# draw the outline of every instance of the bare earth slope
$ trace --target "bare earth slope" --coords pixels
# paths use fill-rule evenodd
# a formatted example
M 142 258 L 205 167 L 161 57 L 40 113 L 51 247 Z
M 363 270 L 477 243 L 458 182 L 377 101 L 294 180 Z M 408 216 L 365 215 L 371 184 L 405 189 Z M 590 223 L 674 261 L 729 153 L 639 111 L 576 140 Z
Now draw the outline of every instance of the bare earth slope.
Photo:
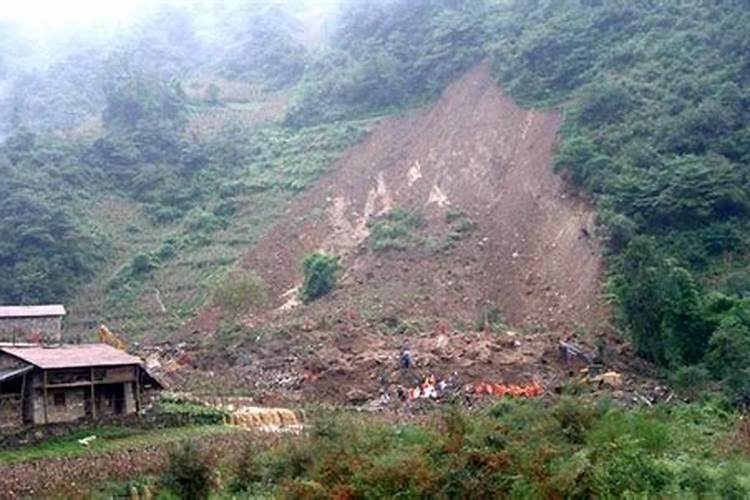
M 593 231 L 593 211 L 588 203 L 569 194 L 550 166 L 560 120 L 558 112 L 520 109 L 496 84 L 486 66 L 479 66 L 447 88 L 436 104 L 382 121 L 361 143 L 353 147 L 315 186 L 301 195 L 273 227 L 241 260 L 241 265 L 260 274 L 269 286 L 270 303 L 241 317 L 246 329 L 239 337 L 217 337 L 214 341 L 200 342 L 182 358 L 193 377 L 182 378 L 187 388 L 215 393 L 230 388 L 269 403 L 293 400 L 369 401 L 382 392 L 393 395 L 398 384 L 409 385 L 429 373 L 463 383 L 490 380 L 516 382 L 535 380 L 551 389 L 567 376 L 569 368 L 558 362 L 557 341 L 570 338 L 591 350 L 591 334 L 602 334 L 599 321 L 607 317 L 606 307 L 599 298 L 602 264 Z M 398 206 L 420 209 L 427 223 L 417 231 L 424 244 L 404 251 L 375 252 L 368 244 L 369 223 Z M 343 273 L 334 292 L 308 305 L 300 304 L 295 292 L 302 280 L 301 264 L 304 254 L 321 249 L 341 256 Z M 493 304 L 501 311 L 510 332 L 476 331 L 479 311 Z M 189 325 L 187 333 L 214 334 L 221 311 L 207 310 Z M 415 373 L 405 377 L 398 369 L 399 353 L 406 347 L 414 354 Z M 474 222 L 456 236 L 456 222 L 448 215 L 460 213 Z M 591 325 L 583 337 L 575 324 Z M 612 357 L 613 367 L 629 370 Z
M 302 281 L 300 264 L 305 253 L 321 249 L 341 255 L 346 274 L 336 294 L 306 309 L 310 315 L 320 308 L 358 310 L 375 308 L 402 318 L 443 318 L 449 321 L 472 321 L 483 304 L 496 304 L 510 324 L 556 328 L 572 322 L 586 323 L 599 316 L 598 295 L 602 265 L 596 243 L 589 236 L 594 218 L 590 205 L 567 194 L 561 180 L 551 172 L 550 163 L 560 119 L 558 112 L 521 109 L 497 86 L 486 66 L 479 66 L 449 87 L 434 105 L 381 123 L 362 143 L 354 147 L 315 188 L 304 194 L 277 226 L 245 258 L 243 265 L 259 273 L 270 284 L 273 309 L 282 317 L 295 302 L 292 289 Z M 451 227 L 446 221 L 447 212 L 463 212 L 478 225 L 449 250 L 421 249 L 404 252 L 374 252 L 366 250 L 367 222 L 396 206 L 417 207 L 424 211 L 428 224 L 420 232 L 440 247 Z

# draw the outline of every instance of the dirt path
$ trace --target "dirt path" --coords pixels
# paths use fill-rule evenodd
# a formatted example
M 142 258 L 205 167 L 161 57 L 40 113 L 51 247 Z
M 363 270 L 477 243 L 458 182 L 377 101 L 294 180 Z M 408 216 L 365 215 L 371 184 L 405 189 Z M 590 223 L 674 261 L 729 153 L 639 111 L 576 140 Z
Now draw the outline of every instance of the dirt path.
M 352 148 L 316 186 L 301 196 L 282 220 L 244 259 L 243 265 L 260 273 L 270 286 L 274 316 L 265 311 L 255 311 L 255 322 L 277 321 L 290 313 L 290 291 L 301 282 L 300 264 L 304 253 L 321 249 L 341 255 L 347 277 L 333 296 L 305 309 L 310 316 L 335 311 L 372 309 L 401 317 L 470 322 L 483 304 L 496 304 L 510 324 L 550 328 L 594 321 L 604 313 L 599 298 L 602 264 L 596 242 L 589 237 L 593 222 L 593 210 L 585 201 L 571 197 L 550 166 L 560 120 L 558 112 L 520 109 L 495 83 L 487 66 L 479 66 L 449 87 L 434 105 L 383 122 L 361 143 Z M 399 205 L 422 209 L 428 223 L 423 233 L 439 244 L 450 230 L 445 221 L 447 211 L 462 211 L 476 223 L 478 229 L 461 238 L 449 252 L 422 251 L 376 254 L 362 248 L 368 234 L 367 221 Z

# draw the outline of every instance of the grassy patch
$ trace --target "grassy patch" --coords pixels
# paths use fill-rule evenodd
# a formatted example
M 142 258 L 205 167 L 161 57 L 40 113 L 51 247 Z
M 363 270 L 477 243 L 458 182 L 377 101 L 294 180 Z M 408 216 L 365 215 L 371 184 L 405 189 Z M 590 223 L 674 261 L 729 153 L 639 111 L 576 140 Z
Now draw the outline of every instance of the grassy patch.
M 228 433 L 237 431 L 224 425 L 195 425 L 191 426 L 143 431 L 126 427 L 112 426 L 99 426 L 79 431 L 62 438 L 45 441 L 25 448 L 13 450 L 0 450 L 0 462 L 7 463 L 41 459 L 51 457 L 83 455 L 111 450 L 137 448 L 171 442 L 176 442 L 189 438 L 197 438 Z M 93 435 L 98 437 L 87 447 L 82 447 L 77 440 Z
M 425 243 L 425 239 L 417 233 L 424 225 L 424 217 L 421 211 L 412 208 L 396 207 L 387 214 L 370 222 L 369 227 L 370 233 L 366 244 L 375 252 L 394 251 L 405 251 L 422 247 Z
M 294 197 L 317 180 L 348 146 L 357 141 L 369 128 L 370 122 L 356 121 L 293 130 L 271 125 L 253 129 L 229 132 L 205 145 L 214 159 L 192 180 L 185 179 L 181 189 L 147 204 L 124 198 L 101 198 L 89 203 L 106 209 L 92 211 L 81 206 L 80 216 L 102 230 L 113 247 L 110 257 L 97 278 L 81 290 L 71 307 L 72 313 L 66 325 L 68 335 L 86 337 L 94 331 L 91 325 L 102 322 L 133 340 L 149 335 L 167 337 L 210 300 L 216 285 L 227 274 L 238 257 L 264 234 Z

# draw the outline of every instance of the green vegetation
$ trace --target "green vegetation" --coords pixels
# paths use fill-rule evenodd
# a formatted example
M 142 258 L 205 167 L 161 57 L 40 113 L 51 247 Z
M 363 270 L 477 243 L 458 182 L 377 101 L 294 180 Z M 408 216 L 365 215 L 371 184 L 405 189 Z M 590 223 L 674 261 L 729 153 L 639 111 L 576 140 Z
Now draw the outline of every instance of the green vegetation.
M 258 83 L 271 88 L 284 87 L 297 82 L 303 75 L 307 58 L 306 50 L 295 37 L 300 30 L 299 23 L 292 15 L 276 6 L 272 5 L 250 10 L 250 15 L 244 22 L 245 30 L 238 34 L 239 39 L 238 43 L 233 44 L 221 63 L 223 67 L 222 72 L 228 76 Z
M 245 307 L 263 305 L 267 299 L 267 294 L 266 285 L 260 277 L 253 272 L 231 272 L 218 287 L 214 290 L 213 299 L 214 303 L 221 306 L 225 314 L 230 318 L 235 318 Z
M 484 57 L 483 42 L 486 28 L 484 22 L 489 7 L 483 2 L 466 2 L 450 0 L 431 0 L 418 2 L 399 0 L 375 4 L 352 1 L 345 2 L 334 29 L 330 49 L 312 58 L 301 84 L 298 96 L 286 118 L 286 124 L 300 126 L 357 116 L 379 114 L 422 103 L 438 94 L 447 82 Z
M 97 175 L 76 170 L 75 148 L 58 140 L 40 139 L 30 132 L 20 132 L 6 141 L 0 148 L 0 264 L 0 303 L 32 303 L 57 302 L 93 275 L 96 265 L 107 251 L 107 245 L 97 241 L 95 232 L 90 232 L 70 208 L 70 200 L 82 197 L 81 191 L 88 178 Z
M 269 444 L 250 444 L 222 486 L 213 494 L 240 497 L 327 498 L 343 496 L 350 498 L 461 498 L 465 497 L 498 498 L 743 498 L 750 494 L 747 423 L 717 402 L 627 411 L 604 401 L 592 404 L 565 398 L 551 404 L 539 401 L 503 400 L 484 410 L 468 414 L 454 407 L 421 419 L 421 423 L 395 422 L 330 410 L 313 410 L 309 430 L 304 436 L 289 436 Z
M 369 234 L 367 241 L 368 246 L 375 251 L 404 251 L 424 246 L 425 240 L 416 233 L 424 224 L 424 219 L 420 210 L 400 207 L 395 207 L 385 215 L 368 222 Z
M 469 234 L 477 229 L 478 224 L 463 211 L 459 209 L 451 208 L 446 213 L 446 222 L 449 226 L 449 231 L 445 238 L 442 248 L 444 250 L 448 250 L 452 248 Z
M 672 370 L 689 365 L 700 371 L 708 362 L 712 375 L 724 381 L 738 397 L 745 397 L 747 389 L 733 381 L 742 378 L 740 364 L 725 349 L 728 343 L 744 352 L 743 333 L 747 328 L 747 305 L 742 298 L 744 277 L 737 267 L 731 278 L 739 287 L 725 287 L 719 295 L 714 284 L 726 258 L 746 260 L 748 189 L 749 132 L 750 106 L 746 98 L 750 69 L 741 56 L 746 47 L 741 31 L 750 18 L 740 2 L 698 6 L 688 10 L 674 4 L 647 6 L 570 1 L 519 3 L 513 8 L 515 29 L 503 35 L 491 53 L 502 80 L 516 96 L 531 104 L 555 102 L 564 106 L 565 120 L 556 166 L 576 184 L 590 192 L 596 200 L 609 245 L 611 289 L 619 306 L 618 319 L 642 355 Z
M 301 291 L 301 296 L 304 302 L 310 302 L 323 296 L 333 290 L 336 280 L 336 276 L 340 268 L 339 262 L 336 256 L 318 252 L 306 255 L 303 261 L 304 280 Z
M 145 431 L 130 427 L 103 426 L 91 428 L 79 431 L 62 438 L 49 440 L 23 448 L 8 450 L 0 450 L 0 462 L 7 463 L 34 460 L 51 457 L 82 455 L 110 450 L 129 449 L 135 449 L 161 443 L 180 442 L 188 438 L 223 434 L 238 431 L 223 425 L 197 425 L 149 430 Z M 96 434 L 97 438 L 87 447 L 82 447 L 77 440 Z
M 219 408 L 198 403 L 194 403 L 183 399 L 168 397 L 163 397 L 156 404 L 155 411 L 160 415 L 171 417 L 176 417 L 179 423 L 185 425 L 220 425 L 224 423 L 225 412 Z
M 121 315 L 123 331 L 171 333 L 211 298 L 234 317 L 247 305 L 263 303 L 264 285 L 252 275 L 233 274 L 213 288 L 294 196 L 310 186 L 371 124 L 366 120 L 426 103 L 469 66 L 487 60 L 504 86 L 525 106 L 558 106 L 564 119 L 554 168 L 595 201 L 608 260 L 608 286 L 618 325 L 640 355 L 663 368 L 665 378 L 693 399 L 720 385 L 735 404 L 750 402 L 750 261 L 746 249 L 750 240 L 750 69 L 747 31 L 750 15 L 745 2 L 617 2 L 593 0 L 391 0 L 384 2 L 345 1 L 325 46 L 310 52 L 300 43 L 300 28 L 289 12 L 248 4 L 222 18 L 233 26 L 204 44 L 184 10 L 166 7 L 107 47 L 69 42 L 56 59 L 23 67 L 19 39 L 8 29 L 0 30 L 4 49 L 0 57 L 0 130 L 6 140 L 0 147 L 0 303 L 61 302 L 77 296 L 77 306 L 99 322 L 107 309 Z M 747 463 L 737 447 L 747 445 L 747 430 L 735 429 L 736 415 L 715 404 L 627 411 L 562 402 L 553 406 L 507 402 L 469 419 L 455 412 L 437 423 L 388 425 L 346 418 L 316 427 L 313 435 L 250 458 L 237 480 L 239 488 L 294 497 L 364 496 L 655 497 L 747 497 Z M 371 223 L 368 245 L 373 251 L 401 251 L 430 245 L 418 233 L 424 222 L 418 210 L 398 208 Z M 304 259 L 303 301 L 310 302 L 333 290 L 339 265 L 334 256 L 313 253 Z M 208 110 L 251 109 L 273 90 L 281 103 L 276 113 L 243 122 L 224 121 L 215 134 L 201 120 Z M 101 429 L 94 450 L 183 436 L 178 430 L 117 437 L 118 430 Z M 1 459 L 88 452 L 69 439 L 16 451 L 0 451 Z M 443 248 L 449 248 L 477 227 L 468 215 L 454 209 L 445 215 L 448 232 Z M 217 76 L 240 80 L 260 97 L 234 101 Z M 503 328 L 501 313 L 488 304 L 477 312 L 477 327 Z M 213 422 L 217 414 L 176 403 L 172 411 Z M 201 99 L 188 98 L 182 83 L 199 79 L 209 82 Z M 407 331 L 411 326 L 397 319 L 392 330 Z
M 6 101 L 14 131 L 0 150 L 0 301 L 26 303 L 60 301 L 73 295 L 103 268 L 107 306 L 132 308 L 163 281 L 177 291 L 214 282 L 291 198 L 320 177 L 330 163 L 368 127 L 357 118 L 382 115 L 425 102 L 470 65 L 489 60 L 500 80 L 523 104 L 562 107 L 564 122 L 555 167 L 594 198 L 607 245 L 609 281 L 619 325 L 645 357 L 673 371 L 686 366 L 705 370 L 743 398 L 742 377 L 718 366 L 740 367 L 727 353 L 744 346 L 746 296 L 750 294 L 750 274 L 747 270 L 750 138 L 750 67 L 745 63 L 747 10 L 739 0 L 687 9 L 679 5 L 631 5 L 575 0 L 510 1 L 393 0 L 381 3 L 344 2 L 330 30 L 329 44 L 312 53 L 299 44 L 300 26 L 290 11 L 275 6 L 226 12 L 229 29 L 210 43 L 200 42 L 189 16 L 177 7 L 160 12 L 113 49 L 88 59 L 70 45 L 56 64 L 12 83 Z M 213 72 L 240 79 L 260 89 L 287 89 L 293 100 L 282 122 L 266 122 L 250 127 L 228 125 L 220 135 L 198 134 L 187 126 L 203 106 L 217 106 L 219 86 L 210 87 L 212 104 L 188 99 L 181 83 L 189 77 Z M 401 208 L 371 224 L 368 245 L 374 250 L 403 250 L 421 246 L 419 213 Z M 99 215 L 83 208 L 100 201 L 102 192 L 118 196 L 148 218 L 128 236 L 105 230 Z M 168 314 L 162 326 L 187 318 L 210 297 L 205 291 L 164 292 Z M 99 114 L 101 126 L 67 140 L 44 132 L 33 117 L 46 116 L 49 123 L 69 126 Z M 447 214 L 450 231 L 441 247 L 449 249 L 476 226 L 464 213 Z M 171 42 L 147 37 L 156 25 L 169 34 Z M 12 30 L 3 32 L 9 48 L 18 47 Z M 147 244 L 127 245 L 139 235 L 153 235 Z M 63 111 L 50 103 L 65 93 Z M 134 320 L 126 325 L 135 331 L 145 327 Z M 240 228 L 248 235 L 234 238 Z
M 202 500 L 208 498 L 214 481 L 214 474 L 212 465 L 206 455 L 197 443 L 193 441 L 187 441 L 169 455 L 167 470 L 163 473 L 161 482 L 166 489 L 174 493 L 182 500 Z

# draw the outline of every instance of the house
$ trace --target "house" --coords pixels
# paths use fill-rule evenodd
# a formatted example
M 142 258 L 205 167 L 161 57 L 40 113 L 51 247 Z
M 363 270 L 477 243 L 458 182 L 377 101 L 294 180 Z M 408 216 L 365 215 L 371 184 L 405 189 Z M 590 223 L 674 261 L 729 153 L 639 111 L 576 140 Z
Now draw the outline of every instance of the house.
M 105 344 L 62 345 L 55 347 L 25 344 L 21 345 L 0 345 L 0 427 L 14 427 L 27 424 L 35 425 L 74 421 L 85 418 L 96 419 L 111 416 L 133 414 L 140 410 L 145 392 L 162 386 L 143 367 L 141 359 Z
M 56 305 L 24 306 L 0 306 L 0 340 L 10 342 L 29 340 L 35 336 L 46 344 L 54 345 L 61 342 L 62 321 L 66 313 L 64 305 Z

